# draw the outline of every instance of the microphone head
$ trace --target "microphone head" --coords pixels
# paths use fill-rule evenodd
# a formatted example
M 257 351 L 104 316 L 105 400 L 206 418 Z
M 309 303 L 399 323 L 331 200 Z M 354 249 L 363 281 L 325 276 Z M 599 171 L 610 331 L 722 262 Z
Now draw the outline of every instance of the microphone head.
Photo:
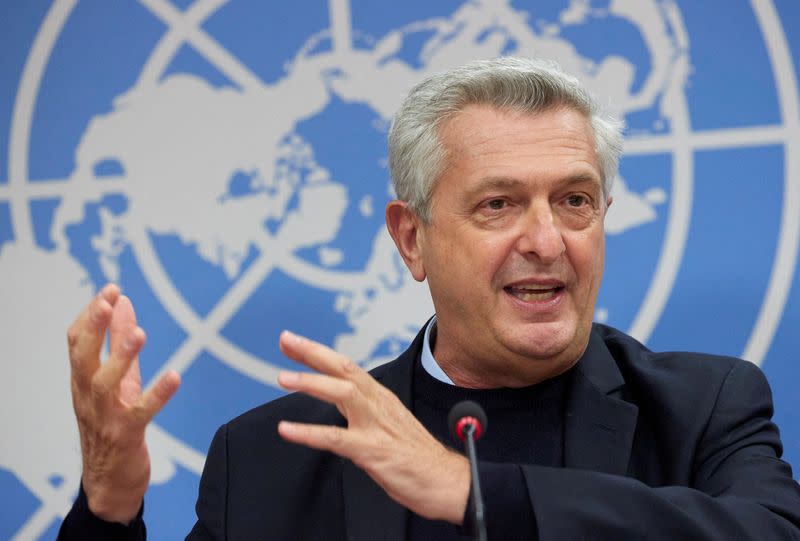
M 488 424 L 487 416 L 481 406 L 473 401 L 466 400 L 458 403 L 450 410 L 448 417 L 448 423 L 452 437 L 458 441 L 463 442 L 466 437 L 465 429 L 468 424 L 474 426 L 474 436 L 476 441 L 486 431 Z

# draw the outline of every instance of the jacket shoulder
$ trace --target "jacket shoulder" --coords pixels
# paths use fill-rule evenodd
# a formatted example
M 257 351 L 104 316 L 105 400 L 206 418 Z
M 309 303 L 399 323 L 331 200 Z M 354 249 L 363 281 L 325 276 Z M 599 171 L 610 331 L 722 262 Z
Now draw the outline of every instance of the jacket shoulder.
M 753 372 L 760 372 L 758 368 L 750 362 L 730 356 L 686 351 L 653 351 L 628 334 L 606 325 L 593 324 L 593 332 L 600 337 L 619 368 L 625 376 L 634 375 L 645 378 L 666 379 L 680 378 L 684 379 L 701 378 L 708 382 L 708 378 L 717 379 L 726 377 L 728 373 L 736 367 Z
M 632 337 L 620 331 L 604 325 L 595 325 L 595 331 L 602 339 L 604 345 L 624 380 L 622 398 L 639 406 L 642 415 L 654 417 L 669 415 L 673 421 L 680 419 L 673 425 L 686 428 L 693 423 L 702 423 L 699 419 L 710 419 L 713 412 L 732 404 L 747 409 L 746 396 L 761 395 L 768 402 L 764 411 L 771 416 L 771 393 L 765 377 L 757 366 L 747 361 L 729 356 L 683 351 L 652 351 Z

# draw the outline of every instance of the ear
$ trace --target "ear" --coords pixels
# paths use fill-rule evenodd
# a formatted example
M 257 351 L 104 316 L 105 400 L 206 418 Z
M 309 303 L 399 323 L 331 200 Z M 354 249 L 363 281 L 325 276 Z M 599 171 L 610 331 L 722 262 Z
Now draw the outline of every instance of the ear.
M 607 199 L 606 209 L 610 208 L 613 202 L 613 197 L 609 195 Z
M 422 222 L 418 215 L 408 207 L 407 201 L 393 200 L 386 205 L 386 222 L 388 231 L 405 263 L 415 280 L 422 282 L 426 276 L 420 245 Z

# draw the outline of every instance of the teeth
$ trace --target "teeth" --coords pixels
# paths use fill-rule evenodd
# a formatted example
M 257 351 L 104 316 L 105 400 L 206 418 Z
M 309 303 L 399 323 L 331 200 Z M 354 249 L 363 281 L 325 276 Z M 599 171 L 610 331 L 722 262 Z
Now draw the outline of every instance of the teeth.
M 543 291 L 549 291 L 553 289 L 552 287 L 538 286 L 530 285 L 532 286 L 521 286 L 512 288 L 515 290 L 524 291 L 530 291 L 534 292 Z
M 556 295 L 557 289 L 555 288 L 551 288 L 543 289 L 531 287 L 521 287 L 517 288 L 511 288 L 510 293 L 521 300 L 529 302 L 534 301 L 541 301 L 549 299 Z

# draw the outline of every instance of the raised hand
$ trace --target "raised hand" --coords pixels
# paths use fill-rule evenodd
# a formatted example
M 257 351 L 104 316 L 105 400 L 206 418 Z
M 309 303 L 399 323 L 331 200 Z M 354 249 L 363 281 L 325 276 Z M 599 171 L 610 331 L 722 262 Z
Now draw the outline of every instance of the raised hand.
M 468 461 L 465 457 L 446 448 L 427 431 L 396 396 L 350 360 L 323 345 L 285 331 L 280 338 L 280 349 L 289 357 L 318 372 L 312 373 L 283 371 L 277 380 L 287 390 L 298 391 L 335 405 L 347 421 L 347 427 L 305 424 L 281 421 L 278 427 L 280 435 L 288 441 L 335 453 L 349 459 L 361 468 L 397 502 L 424 517 L 458 524 L 462 521 L 468 498 L 470 477 Z
M 109 284 L 94 298 L 77 318 L 68 331 L 72 397 L 80 434 L 83 463 L 82 481 L 91 511 L 106 521 L 129 523 L 137 514 L 150 479 L 150 461 L 145 439 L 145 428 L 154 416 L 175 393 L 180 383 L 178 373 L 168 371 L 147 392 L 142 392 L 138 355 L 145 341 L 144 331 L 137 325 L 133 307 L 129 299 L 121 294 L 116 285 Z M 109 358 L 102 364 L 100 355 L 106 331 L 109 331 Z

